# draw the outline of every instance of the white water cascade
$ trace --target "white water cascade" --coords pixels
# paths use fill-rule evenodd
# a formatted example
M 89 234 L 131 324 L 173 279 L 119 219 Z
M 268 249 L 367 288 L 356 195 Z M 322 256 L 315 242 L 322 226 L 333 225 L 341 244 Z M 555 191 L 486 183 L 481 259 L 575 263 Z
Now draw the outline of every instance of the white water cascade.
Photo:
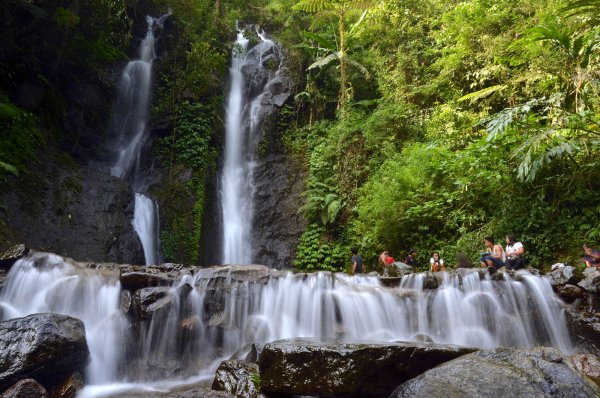
M 166 14 L 157 19 L 147 16 L 148 29 L 146 35 L 138 50 L 139 58 L 127 64 L 121 76 L 112 124 L 118 138 L 117 150 L 118 156 L 115 163 L 111 168 L 111 175 L 130 181 L 136 193 L 133 225 L 140 238 L 144 251 L 146 264 L 155 264 L 159 261 L 158 250 L 159 245 L 158 236 L 158 217 L 157 204 L 145 194 L 147 187 L 142 174 L 140 164 L 142 151 L 147 140 L 152 78 L 152 64 L 155 57 L 155 40 L 154 31 L 162 26 L 165 18 L 171 14 Z
M 248 40 L 244 35 L 244 31 L 239 32 L 234 45 L 230 73 L 230 88 L 226 109 L 226 127 L 224 160 L 220 177 L 220 191 L 223 233 L 222 238 L 222 254 L 221 263 L 226 264 L 248 264 L 252 262 L 251 234 L 254 206 L 254 170 L 256 166 L 258 147 L 262 137 L 261 124 L 274 105 L 264 103 L 263 99 L 273 82 L 277 81 L 282 67 L 281 57 L 278 46 L 255 27 L 259 43 L 248 50 Z M 278 68 L 275 72 L 264 65 L 270 61 L 278 62 Z
M 37 253 L 19 261 L 14 265 L 0 294 L 0 315 L 4 320 L 40 312 L 53 312 L 71 315 L 84 320 L 91 357 L 86 376 L 87 386 L 82 396 L 100 396 L 117 391 L 164 391 L 201 380 L 210 380 L 219 362 L 249 343 L 263 344 L 277 339 L 298 337 L 339 338 L 378 342 L 393 341 L 428 341 L 486 348 L 505 346 L 529 347 L 554 346 L 566 353 L 572 352 L 573 346 L 561 304 L 547 280 L 524 271 L 518 272 L 514 278 L 504 274 L 503 280 L 495 281 L 477 270 L 465 270 L 451 274 L 443 273 L 439 288 L 427 289 L 426 279 L 433 277 L 426 273 L 404 276 L 399 287 L 384 287 L 378 278 L 321 272 L 312 274 L 275 273 L 254 279 L 243 273 L 244 267 L 198 269 L 183 276 L 169 288 L 157 288 L 166 294 L 169 304 L 164 310 L 154 312 L 152 319 L 132 321 L 131 314 L 122 314 L 120 307 L 119 268 L 89 267 L 52 255 Z

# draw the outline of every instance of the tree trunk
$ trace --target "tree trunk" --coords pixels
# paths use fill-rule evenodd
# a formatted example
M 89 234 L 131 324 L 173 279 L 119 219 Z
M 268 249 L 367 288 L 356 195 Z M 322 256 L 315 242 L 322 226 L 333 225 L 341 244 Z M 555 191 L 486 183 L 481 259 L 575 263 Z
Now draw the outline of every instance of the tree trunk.
M 341 11 L 339 18 L 339 23 L 338 30 L 339 28 L 340 46 L 339 56 L 340 60 L 340 89 L 338 107 L 342 112 L 345 112 L 347 105 L 347 85 L 346 62 L 345 43 L 344 20 L 344 16 L 345 12 Z

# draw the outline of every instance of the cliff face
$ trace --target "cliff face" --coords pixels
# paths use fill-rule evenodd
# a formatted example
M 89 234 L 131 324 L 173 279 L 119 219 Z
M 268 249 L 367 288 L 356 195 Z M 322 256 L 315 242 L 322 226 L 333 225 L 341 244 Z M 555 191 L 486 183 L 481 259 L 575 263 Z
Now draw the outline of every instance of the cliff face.
M 133 25 L 126 29 L 115 16 L 98 19 L 101 4 L 84 3 L 77 9 L 67 10 L 51 0 L 42 4 L 16 3 L 6 17 L 2 32 L 6 40 L 0 53 L 0 73 L 4 79 L 0 80 L 0 100 L 32 115 L 36 129 L 29 134 L 40 137 L 32 157 L 22 166 L 18 175 L 0 180 L 0 248 L 16 241 L 24 242 L 33 249 L 51 250 L 67 256 L 96 261 L 118 261 L 143 264 L 144 257 L 141 244 L 132 226 L 134 195 L 130 185 L 107 174 L 106 161 L 111 158 L 109 127 L 118 78 L 127 60 L 126 52 L 133 56 L 146 25 L 144 4 L 127 10 Z M 101 40 L 102 30 L 111 34 L 112 44 Z M 14 163 L 9 156 L 0 160 Z

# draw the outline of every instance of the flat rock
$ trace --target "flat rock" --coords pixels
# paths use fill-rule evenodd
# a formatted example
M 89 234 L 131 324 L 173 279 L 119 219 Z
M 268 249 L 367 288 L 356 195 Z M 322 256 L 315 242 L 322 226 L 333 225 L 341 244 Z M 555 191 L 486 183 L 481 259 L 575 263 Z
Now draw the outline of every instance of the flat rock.
M 33 378 L 49 390 L 57 383 L 68 378 L 73 372 L 78 371 L 82 372 L 88 360 L 89 352 L 85 336 L 85 329 L 82 321 L 65 315 L 49 314 L 35 314 L 22 318 L 18 318 L 0 323 L 0 391 L 25 378 Z
M 539 347 L 534 349 L 500 348 L 495 350 L 474 352 L 441 365 L 399 386 L 389 397 L 393 398 L 406 397 L 433 397 L 442 395 L 446 398 L 479 397 L 486 398 L 499 396 L 514 397 L 597 397 L 600 392 L 598 386 L 577 370 L 571 360 L 554 348 Z
M 387 397 L 397 385 L 418 375 L 442 363 L 475 351 L 475 348 L 421 343 L 383 343 L 324 340 L 314 339 L 291 339 L 276 341 L 265 345 L 259 359 L 261 389 L 266 393 L 319 396 L 334 396 Z
M 3 392 L 0 396 L 0 398 L 47 398 L 48 394 L 46 390 L 39 383 L 32 379 L 25 379 L 18 382 Z

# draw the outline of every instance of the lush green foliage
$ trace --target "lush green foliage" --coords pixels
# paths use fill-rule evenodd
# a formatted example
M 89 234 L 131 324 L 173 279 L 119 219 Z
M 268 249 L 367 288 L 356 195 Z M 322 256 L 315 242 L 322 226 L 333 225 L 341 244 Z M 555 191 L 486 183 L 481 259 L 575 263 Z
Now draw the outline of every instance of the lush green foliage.
M 305 195 L 307 203 L 302 209 L 312 224 L 300 243 L 299 264 L 307 268 L 307 248 L 320 250 L 358 244 L 368 261 L 374 264 L 377 254 L 386 249 L 401 260 L 409 247 L 417 248 L 420 264 L 427 264 L 431 251 L 438 249 L 450 264 L 461 251 L 475 261 L 484 236 L 492 235 L 501 242 L 507 233 L 515 233 L 525 244 L 531 265 L 540 267 L 559 260 L 577 260 L 582 243 L 599 244 L 600 206 L 595 192 L 600 188 L 599 145 L 598 27 L 592 21 L 600 15 L 597 1 L 523 1 L 519 0 L 411 1 L 369 3 L 365 20 L 353 33 L 353 56 L 367 68 L 374 80 L 351 79 L 349 85 L 358 96 L 348 97 L 348 110 L 334 115 L 318 109 L 319 104 L 336 101 L 332 85 L 339 84 L 336 74 L 312 73 L 314 66 L 326 67 L 324 55 L 340 26 L 316 14 L 304 34 L 289 35 L 290 27 L 281 35 L 304 51 L 298 54 L 308 72 L 305 90 L 295 98 L 303 116 L 287 135 L 290 150 L 305 158 L 310 171 Z M 320 13 L 329 2 L 316 2 L 324 7 L 312 9 L 310 0 L 301 0 L 296 9 Z M 311 43 L 322 51 L 309 51 Z M 346 20 L 343 31 L 352 27 Z

